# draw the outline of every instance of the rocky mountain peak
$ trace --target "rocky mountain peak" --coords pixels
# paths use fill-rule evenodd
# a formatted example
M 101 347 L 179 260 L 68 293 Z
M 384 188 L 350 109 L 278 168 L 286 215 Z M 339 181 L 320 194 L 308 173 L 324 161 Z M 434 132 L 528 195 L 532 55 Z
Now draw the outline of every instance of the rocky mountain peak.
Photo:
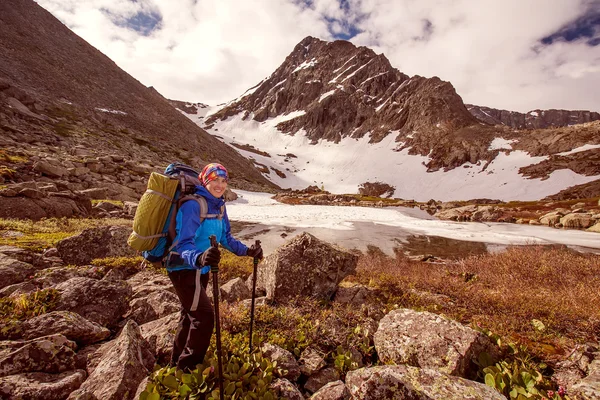
M 314 144 L 320 139 L 338 142 L 344 137 L 362 137 L 369 133 L 371 142 L 377 142 L 393 132 L 397 135 L 396 140 L 407 146 L 428 148 L 423 154 L 429 153 L 430 146 L 419 146 L 419 142 L 478 122 L 467 110 L 452 85 L 437 78 L 410 77 L 393 67 L 385 56 L 365 47 L 358 47 L 347 41 L 326 42 L 309 36 L 302 40 L 273 74 L 249 90 L 240 97 L 206 120 L 208 126 L 218 120 L 242 113 L 244 119 L 249 118 L 262 122 L 268 119 L 293 113 L 298 115 L 279 124 L 278 129 L 291 135 L 303 129 Z

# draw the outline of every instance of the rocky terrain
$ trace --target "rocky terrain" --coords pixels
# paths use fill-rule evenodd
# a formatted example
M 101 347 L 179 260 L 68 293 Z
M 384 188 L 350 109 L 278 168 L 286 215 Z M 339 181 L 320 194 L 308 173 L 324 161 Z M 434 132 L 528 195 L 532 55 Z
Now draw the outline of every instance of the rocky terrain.
M 512 128 L 519 129 L 540 129 L 562 127 L 586 123 L 598 120 L 600 120 L 600 113 L 591 111 L 579 110 L 574 111 L 553 109 L 549 110 L 532 110 L 526 113 L 522 113 L 469 104 L 465 104 L 469 112 L 474 116 L 481 121 L 491 125 L 505 125 Z
M 66 181 L 78 190 L 109 186 L 129 197 L 137 197 L 143 184 L 134 175 L 146 175 L 149 170 L 160 170 L 173 161 L 185 162 L 199 168 L 208 162 L 221 161 L 231 172 L 233 184 L 239 187 L 269 190 L 276 189 L 249 161 L 187 119 L 153 89 L 146 87 L 115 65 L 112 61 L 80 38 L 49 13 L 31 0 L 10 0 L 0 3 L 0 149 L 0 181 L 19 182 L 35 180 L 58 179 Z
M 41 254 L 9 246 L 0 247 L 0 299 L 17 299 L 40 290 L 54 299 L 47 313 L 11 322 L 0 330 L 0 394 L 7 399 L 135 399 L 145 389 L 155 362 L 164 365 L 168 359 L 179 314 L 179 303 L 168 278 L 159 272 L 148 269 L 142 270 L 130 262 L 104 267 L 89 265 L 97 257 L 119 257 L 135 255 L 125 244 L 130 229 L 121 225 L 86 230 L 78 235 L 65 239 Z M 501 399 L 506 398 L 488 386 L 475 381 L 478 358 L 482 352 L 498 358 L 499 350 L 485 334 L 430 312 L 419 312 L 408 309 L 397 309 L 386 313 L 370 313 L 366 320 L 375 327 L 369 337 L 383 364 L 365 367 L 358 351 L 352 358 L 357 365 L 344 376 L 316 348 L 308 347 L 299 355 L 267 342 L 260 344 L 263 355 L 284 368 L 271 384 L 271 390 L 279 396 L 291 399 L 377 399 L 385 398 L 438 399 Z M 257 299 L 257 304 L 285 304 L 303 296 L 318 299 L 333 299 L 333 305 L 367 307 L 371 299 L 380 296 L 376 290 L 360 285 L 339 285 L 343 278 L 355 272 L 357 256 L 303 233 L 292 239 L 267 257 L 259 266 L 258 290 L 266 296 Z M 251 282 L 238 277 L 222 284 L 219 295 L 224 305 L 247 307 Z M 593 372 L 570 383 L 570 396 L 598 395 L 598 377 Z M 587 359 L 590 372 L 600 358 L 599 349 L 592 349 Z M 400 390 L 406 397 L 388 397 L 389 390 Z M 298 285 L 297 274 L 302 274 L 306 286 Z M 564 371 L 572 380 L 574 374 Z

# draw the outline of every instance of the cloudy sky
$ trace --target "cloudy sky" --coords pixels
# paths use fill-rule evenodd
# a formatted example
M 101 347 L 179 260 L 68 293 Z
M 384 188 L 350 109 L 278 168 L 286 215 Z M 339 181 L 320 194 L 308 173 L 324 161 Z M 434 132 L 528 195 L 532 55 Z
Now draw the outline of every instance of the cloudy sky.
M 153 86 L 166 97 L 215 105 L 233 99 L 274 71 L 300 40 L 309 35 L 326 40 L 344 39 L 385 54 L 394 66 L 408 75 L 437 76 L 452 83 L 465 102 L 524 112 L 538 108 L 588 109 L 600 112 L 600 0 L 318 0 L 35 0 L 75 32 L 112 59 L 123 69 L 148 86 Z

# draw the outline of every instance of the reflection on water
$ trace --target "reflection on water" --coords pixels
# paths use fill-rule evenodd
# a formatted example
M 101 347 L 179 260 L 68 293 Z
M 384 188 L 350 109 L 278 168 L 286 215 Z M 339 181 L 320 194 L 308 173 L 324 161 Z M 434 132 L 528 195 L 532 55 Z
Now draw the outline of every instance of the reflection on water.
M 423 255 L 431 255 L 438 258 L 447 259 L 458 259 L 473 255 L 488 254 L 488 249 L 486 243 L 464 241 L 437 236 L 411 235 L 402 240 L 398 240 L 398 250 L 410 256 Z

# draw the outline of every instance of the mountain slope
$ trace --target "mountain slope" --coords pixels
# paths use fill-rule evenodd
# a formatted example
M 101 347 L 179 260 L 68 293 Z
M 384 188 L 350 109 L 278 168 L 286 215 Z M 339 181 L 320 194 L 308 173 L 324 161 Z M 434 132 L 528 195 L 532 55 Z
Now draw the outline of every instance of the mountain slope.
M 230 147 L 223 144 L 184 117 L 154 90 L 146 87 L 122 70 L 112 61 L 75 34 L 32 0 L 5 0 L 0 3 L 0 129 L 3 133 L 2 145 L 32 153 L 36 148 L 42 158 L 49 153 L 48 146 L 55 147 L 53 157 L 69 159 L 68 150 L 81 146 L 89 149 L 91 154 L 98 156 L 114 154 L 127 159 L 160 167 L 176 160 L 190 163 L 198 167 L 213 160 L 222 162 L 231 170 L 234 184 L 241 187 L 274 188 L 246 159 Z M 36 177 L 33 172 L 24 168 L 17 171 L 15 180 L 28 180 Z M 33 144 L 28 149 L 21 145 L 25 142 Z
M 481 121 L 493 125 L 504 125 L 518 129 L 538 129 L 562 127 L 586 123 L 598 120 L 600 120 L 600 113 L 583 110 L 558 110 L 554 109 L 548 110 L 532 110 L 527 113 L 522 113 L 511 111 L 496 109 L 488 107 L 467 104 L 465 105 L 471 114 Z
M 382 181 L 396 187 L 395 196 L 404 198 L 456 200 L 472 198 L 488 198 L 532 200 L 551 195 L 572 185 L 583 184 L 600 177 L 600 166 L 596 160 L 596 148 L 600 146 L 600 125 L 594 123 L 549 129 L 517 130 L 508 126 L 486 124 L 471 115 L 451 85 L 436 78 L 408 77 L 392 67 L 384 56 L 345 41 L 326 42 L 309 37 L 299 43 L 274 73 L 236 99 L 221 107 L 200 109 L 191 119 L 251 158 L 271 180 L 282 186 L 297 189 L 316 184 L 334 192 L 356 192 L 360 183 Z

